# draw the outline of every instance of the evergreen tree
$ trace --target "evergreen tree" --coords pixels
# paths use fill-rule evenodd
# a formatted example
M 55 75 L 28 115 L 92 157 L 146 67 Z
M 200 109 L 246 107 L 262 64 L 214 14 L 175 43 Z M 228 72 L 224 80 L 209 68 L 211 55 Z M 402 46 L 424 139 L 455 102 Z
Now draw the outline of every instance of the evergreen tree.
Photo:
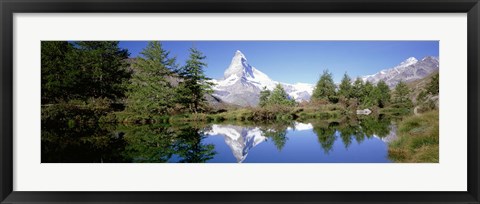
M 388 85 L 382 80 L 378 82 L 376 86 L 375 86 L 369 82 L 365 83 L 364 87 L 364 91 L 365 95 L 363 98 L 362 103 L 365 106 L 371 107 L 372 106 L 376 106 L 382 108 L 389 102 L 390 98 L 390 91 Z
M 374 89 L 375 88 L 373 84 L 370 82 L 368 81 L 364 84 L 363 89 L 363 96 L 361 99 L 361 104 L 368 107 L 375 105 L 376 105 L 376 99 Z
M 105 98 L 111 100 L 115 100 L 123 98 L 126 90 L 126 83 L 131 76 L 127 69 L 128 65 L 126 61 L 129 55 L 127 50 L 119 48 L 117 41 L 83 41 L 79 42 L 55 41 L 43 41 L 41 48 L 41 53 L 42 59 L 41 63 L 42 69 L 42 103 L 56 103 L 62 101 L 68 101 L 72 99 L 86 101 L 91 98 Z
M 129 65 L 126 61 L 130 55 L 126 49 L 120 49 L 118 41 L 81 41 L 74 44 L 77 50 L 77 55 L 79 63 L 77 69 L 82 70 L 81 83 L 76 85 L 83 89 L 83 96 L 86 98 L 107 98 L 113 100 L 124 98 L 127 86 L 126 83 L 131 76 L 129 71 L 127 69 Z
M 439 74 L 437 73 L 436 75 L 432 76 L 432 77 L 428 83 L 417 96 L 416 101 L 417 99 L 417 104 L 421 104 L 427 102 L 427 99 L 431 98 L 429 97 L 435 96 L 439 94 Z M 433 101 L 429 101 L 428 106 L 429 104 L 430 108 L 434 108 L 435 106 L 434 102 Z
M 186 63 L 178 72 L 181 77 L 184 80 L 180 82 L 179 90 L 180 96 L 179 95 L 180 103 L 191 109 L 189 110 L 196 113 L 199 111 L 206 105 L 206 101 L 205 96 L 207 94 L 213 93 L 212 87 L 213 83 L 209 82 L 210 78 L 206 77 L 204 73 L 204 68 L 208 65 L 202 61 L 206 58 L 199 50 L 195 48 L 190 48 L 190 56 Z
M 286 92 L 280 84 L 277 84 L 275 88 L 268 99 L 268 103 L 266 104 L 273 105 L 282 105 L 291 106 L 295 105 L 295 101 L 294 100 L 289 98 L 288 94 Z
M 392 101 L 393 103 L 400 104 L 405 107 L 409 107 L 412 106 L 412 102 L 409 97 L 410 91 L 410 90 L 407 85 L 407 84 L 402 81 L 400 81 L 396 86 L 392 97 Z
M 167 77 L 172 74 L 171 70 L 175 69 L 175 58 L 169 58 L 169 52 L 163 49 L 161 43 L 157 41 L 153 42 L 149 42 L 146 48 L 141 53 L 142 57 L 138 57 L 136 61 L 133 65 L 134 70 L 134 74 L 129 87 L 127 106 L 128 110 L 142 114 L 152 115 L 155 114 L 166 114 L 169 109 L 174 105 L 174 97 L 175 92 L 170 81 L 172 77 Z
M 427 93 L 431 94 L 432 95 L 438 95 L 439 93 L 439 75 L 438 73 L 432 77 L 429 84 L 428 85 L 426 89 Z
M 80 70 L 76 69 L 76 61 L 73 56 L 74 48 L 71 44 L 65 41 L 41 41 L 41 98 L 42 104 L 53 103 L 61 101 L 66 101 L 70 99 L 79 97 L 79 93 L 77 84 L 79 83 L 79 77 L 81 74 Z
M 377 106 L 381 108 L 385 107 L 389 102 L 391 97 L 390 92 L 389 86 L 382 80 L 378 82 L 375 89 L 376 94 Z
M 326 70 L 325 70 L 317 83 L 312 95 L 312 99 L 329 100 L 329 101 L 334 102 L 336 98 L 336 93 L 335 91 L 336 87 L 333 81 L 332 74 Z
M 265 107 L 268 103 L 269 98 L 271 94 L 271 91 L 266 88 L 265 86 L 261 92 L 260 91 L 259 106 L 261 107 Z
M 364 96 L 364 83 L 362 79 L 361 78 L 357 78 L 354 83 L 352 89 L 352 97 L 358 99 L 359 102 Z
M 343 78 L 339 86 L 338 94 L 340 97 L 344 97 L 344 98 L 348 99 L 352 97 L 352 90 L 353 88 L 351 82 L 351 78 L 345 73 Z

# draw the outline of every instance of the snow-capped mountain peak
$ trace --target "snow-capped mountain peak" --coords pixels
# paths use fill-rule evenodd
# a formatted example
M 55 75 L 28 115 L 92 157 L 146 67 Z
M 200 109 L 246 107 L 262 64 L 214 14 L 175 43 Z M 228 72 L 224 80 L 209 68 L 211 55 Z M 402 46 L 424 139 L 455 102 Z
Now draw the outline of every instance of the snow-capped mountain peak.
M 434 72 L 439 70 L 439 63 L 438 58 L 430 56 L 426 56 L 420 61 L 413 57 L 408 58 L 396 66 L 392 68 L 382 70 L 376 74 L 364 76 L 361 78 L 365 81 L 368 81 L 373 83 L 377 83 L 381 80 L 387 83 L 391 87 L 393 87 L 401 81 L 408 82 L 420 79 L 425 77 Z
M 243 106 L 256 106 L 258 103 L 260 91 L 265 87 L 269 90 L 273 90 L 277 84 L 281 84 L 289 95 L 297 101 L 309 100 L 313 90 L 313 85 L 303 83 L 294 85 L 285 83 L 281 83 L 273 80 L 264 73 L 249 64 L 245 56 L 241 51 L 237 50 L 234 55 L 229 66 L 224 73 L 224 78 L 220 80 L 212 80 L 216 85 L 214 88 L 215 92 L 214 95 L 219 98 L 227 102 Z
M 235 53 L 234 57 L 233 57 L 229 66 L 225 71 L 224 74 L 224 79 L 226 79 L 233 75 L 236 75 L 237 77 L 248 76 L 253 77 L 253 69 L 254 68 L 249 65 L 245 56 L 239 49 Z
M 242 58 L 246 60 L 246 58 L 245 56 L 240 50 L 236 50 L 234 59 L 237 58 Z
M 216 84 L 214 87 L 214 96 L 226 102 L 242 106 L 258 106 L 260 93 L 265 86 L 269 90 L 273 90 L 277 84 L 281 85 L 290 97 L 299 102 L 309 100 L 313 92 L 314 85 L 302 83 L 291 84 L 278 82 L 273 80 L 264 73 L 249 64 L 245 56 L 241 51 L 237 50 L 234 55 L 229 66 L 224 73 L 224 78 L 219 80 L 211 80 Z M 420 79 L 425 77 L 439 69 L 439 62 L 437 57 L 428 56 L 419 60 L 414 57 L 407 58 L 396 66 L 392 68 L 382 70 L 374 74 L 361 77 L 364 81 L 368 81 L 375 84 L 381 80 L 387 83 L 388 87 L 393 87 L 401 81 L 408 82 Z
M 399 66 L 409 66 L 418 62 L 418 60 L 414 57 L 410 57 L 408 58 L 402 62 L 401 62 Z

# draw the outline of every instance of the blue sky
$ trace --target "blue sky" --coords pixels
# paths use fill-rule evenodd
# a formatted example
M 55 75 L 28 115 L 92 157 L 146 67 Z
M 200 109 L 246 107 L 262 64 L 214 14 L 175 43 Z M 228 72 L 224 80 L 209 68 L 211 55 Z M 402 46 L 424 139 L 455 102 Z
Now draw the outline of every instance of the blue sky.
M 240 50 L 246 57 L 249 64 L 268 75 L 271 79 L 282 82 L 291 83 L 301 82 L 315 84 L 321 73 L 326 69 L 333 73 L 335 83 L 339 82 L 346 71 L 352 78 L 375 73 L 383 69 L 390 68 L 410 57 L 421 59 L 426 56 L 439 56 L 439 41 L 433 41 L 162 41 L 165 50 L 169 50 L 171 56 L 176 56 L 178 64 L 183 65 L 189 54 L 188 49 L 194 45 L 207 56 L 206 61 L 208 66 L 205 70 L 208 77 L 219 79 L 223 77 L 223 72 L 227 69 L 236 50 Z M 120 41 L 120 47 L 128 49 L 132 57 L 137 57 L 141 51 L 147 46 L 148 41 Z

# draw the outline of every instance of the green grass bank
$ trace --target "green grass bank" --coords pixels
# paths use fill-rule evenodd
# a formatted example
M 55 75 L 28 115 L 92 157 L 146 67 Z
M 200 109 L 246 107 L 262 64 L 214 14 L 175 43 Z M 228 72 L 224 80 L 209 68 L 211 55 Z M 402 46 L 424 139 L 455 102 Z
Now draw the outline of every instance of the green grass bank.
M 439 162 L 439 114 L 438 110 L 434 110 L 418 115 L 410 116 L 405 118 L 398 124 L 397 139 L 389 144 L 389 157 L 393 162 L 414 163 L 435 163 Z

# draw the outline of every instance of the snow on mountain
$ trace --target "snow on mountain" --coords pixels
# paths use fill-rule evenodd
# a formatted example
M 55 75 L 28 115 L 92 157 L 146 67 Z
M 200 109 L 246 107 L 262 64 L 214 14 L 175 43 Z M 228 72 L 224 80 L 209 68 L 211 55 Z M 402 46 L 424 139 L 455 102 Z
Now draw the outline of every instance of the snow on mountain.
M 216 85 L 213 87 L 214 91 L 213 95 L 223 101 L 242 106 L 257 106 L 261 90 L 265 87 L 269 90 L 273 90 L 277 84 L 281 84 L 289 96 L 299 102 L 309 100 L 313 92 L 314 85 L 310 84 L 302 83 L 291 84 L 274 81 L 264 73 L 249 64 L 245 56 L 241 51 L 237 50 L 229 66 L 224 73 L 224 78 L 219 80 L 212 80 Z M 375 84 L 381 80 L 385 81 L 389 87 L 393 87 L 401 81 L 408 82 L 424 78 L 439 69 L 439 61 L 437 57 L 428 56 L 421 60 L 411 57 L 402 62 L 398 65 L 392 68 L 382 70 L 372 75 L 368 75 L 361 77 L 364 81 L 369 81 Z
M 381 80 L 385 81 L 389 87 L 393 87 L 401 81 L 408 82 L 424 78 L 434 72 L 439 70 L 439 61 L 437 57 L 428 56 L 421 60 L 411 57 L 402 62 L 398 65 L 392 68 L 382 70 L 375 74 L 361 77 L 364 81 L 368 81 L 373 83 L 377 83 Z
M 212 125 L 212 129 L 204 134 L 211 135 L 219 135 L 224 136 L 225 142 L 230 148 L 232 152 L 238 163 L 243 162 L 246 158 L 250 149 L 263 142 L 268 139 L 262 135 L 262 131 L 258 127 L 254 128 L 247 128 L 239 126 L 229 125 Z
M 247 157 L 250 150 L 258 145 L 263 142 L 267 141 L 269 138 L 265 137 L 262 131 L 259 127 L 246 127 L 231 125 L 221 125 L 215 124 L 204 134 L 211 136 L 223 136 L 226 144 L 228 145 L 237 161 L 239 163 L 243 162 Z M 294 128 L 289 127 L 288 130 L 293 130 L 298 131 L 309 130 L 313 128 L 312 124 L 308 123 L 308 124 L 296 122 L 294 124 Z
M 260 92 L 265 87 L 269 90 L 273 90 L 277 84 L 281 84 L 289 96 L 298 101 L 309 100 L 313 90 L 313 85 L 304 83 L 290 84 L 278 82 L 271 79 L 265 74 L 248 63 L 246 57 L 241 51 L 237 50 L 229 66 L 224 73 L 224 78 L 220 80 L 211 80 L 216 84 L 214 87 L 214 95 L 224 101 L 242 106 L 254 106 L 258 105 Z

